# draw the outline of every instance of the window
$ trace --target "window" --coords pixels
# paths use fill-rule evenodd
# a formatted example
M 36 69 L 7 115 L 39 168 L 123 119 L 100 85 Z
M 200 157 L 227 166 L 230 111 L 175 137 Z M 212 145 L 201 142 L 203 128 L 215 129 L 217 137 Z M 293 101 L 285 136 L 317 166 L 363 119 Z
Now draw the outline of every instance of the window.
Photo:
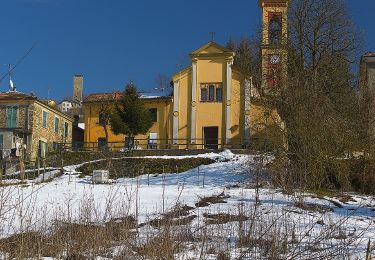
M 67 122 L 65 122 L 64 125 L 64 137 L 67 138 L 69 133 L 69 126 Z
M 7 109 L 7 124 L 6 124 L 8 128 L 16 128 L 17 126 L 17 118 L 18 106 L 8 106 Z
M 202 102 L 206 102 L 207 100 L 207 88 L 201 88 L 201 100 Z
M 157 108 L 150 108 L 149 110 L 152 122 L 157 122 Z
M 201 102 L 222 102 L 222 84 L 220 83 L 209 83 L 205 84 L 201 84 Z
M 209 88 L 209 98 L 208 98 L 210 102 L 216 101 L 215 100 L 215 87 L 214 85 L 210 85 Z
M 58 133 L 59 131 L 59 118 L 57 117 L 55 117 L 55 124 L 54 125 L 55 133 Z
M 222 100 L 222 88 L 220 87 L 218 88 L 216 88 L 216 101 L 217 101 L 221 102 Z
M 43 109 L 42 114 L 42 126 L 43 128 L 47 128 L 47 111 L 44 111 Z
M 279 13 L 270 13 L 269 16 L 269 29 L 268 27 L 269 33 L 269 43 L 272 44 L 279 44 L 281 43 L 282 27 L 281 14 Z
M 157 149 L 157 133 L 150 133 L 149 138 L 148 145 L 148 149 Z

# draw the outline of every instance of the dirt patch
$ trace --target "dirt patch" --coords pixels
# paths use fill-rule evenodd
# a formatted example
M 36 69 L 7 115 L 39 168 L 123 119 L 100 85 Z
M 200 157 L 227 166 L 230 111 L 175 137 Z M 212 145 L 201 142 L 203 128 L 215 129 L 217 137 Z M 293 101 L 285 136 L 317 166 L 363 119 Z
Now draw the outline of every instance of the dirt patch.
M 315 204 L 311 204 L 307 203 L 298 202 L 294 204 L 295 207 L 311 212 L 317 212 L 321 213 L 332 212 L 333 210 L 333 209 L 327 206 Z
M 348 204 L 350 202 L 357 202 L 354 198 L 349 195 L 343 195 L 339 197 L 338 196 L 339 201 L 345 204 Z
M 211 204 L 226 203 L 226 202 L 227 201 L 223 200 L 231 197 L 229 195 L 225 195 L 224 192 L 218 195 L 216 195 L 205 197 L 201 197 L 199 201 L 196 203 L 195 204 L 196 207 L 205 207 L 211 205 Z
M 187 225 L 191 223 L 197 216 L 195 215 L 190 215 L 190 210 L 194 209 L 195 208 L 185 205 L 178 204 L 169 211 L 163 214 L 161 218 L 154 219 L 150 221 L 149 222 L 150 225 L 157 228 L 164 226 L 174 226 Z
M 242 214 L 238 215 L 233 215 L 224 213 L 214 214 L 209 214 L 205 213 L 202 215 L 206 218 L 205 222 L 207 225 L 216 224 L 224 224 L 229 222 L 240 221 L 244 221 L 249 220 L 247 219 L 249 218 Z
M 150 174 L 173 173 L 184 172 L 191 169 L 195 168 L 201 165 L 206 165 L 214 163 L 216 161 L 206 158 L 196 158 L 174 159 L 148 158 L 123 158 L 119 159 L 105 160 L 99 162 L 89 163 L 77 169 L 79 171 L 84 175 L 92 175 L 93 170 L 100 169 L 105 169 L 109 170 L 110 178 L 115 179 L 125 177 L 133 177 L 145 174 Z
M 186 205 L 182 205 L 178 204 L 168 212 L 162 214 L 164 218 L 176 218 L 184 216 L 188 216 L 190 214 L 190 210 L 194 209 L 195 208 Z
M 189 216 L 175 219 L 164 218 L 160 218 L 152 220 L 148 223 L 152 226 L 156 228 L 159 228 L 163 226 L 176 226 L 192 224 L 190 223 L 198 216 L 194 215 Z
M 327 199 L 327 200 L 338 208 L 343 208 L 343 207 L 340 203 L 336 201 L 331 199 Z

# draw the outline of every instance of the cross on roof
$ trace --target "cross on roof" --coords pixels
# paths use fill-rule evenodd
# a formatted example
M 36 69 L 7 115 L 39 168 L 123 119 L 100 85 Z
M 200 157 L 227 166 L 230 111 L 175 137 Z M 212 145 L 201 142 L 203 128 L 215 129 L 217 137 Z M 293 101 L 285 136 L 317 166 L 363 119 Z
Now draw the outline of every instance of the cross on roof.
M 216 34 L 216 32 L 209 32 L 209 33 L 211 36 L 211 40 L 213 43 L 214 39 L 214 38 Z

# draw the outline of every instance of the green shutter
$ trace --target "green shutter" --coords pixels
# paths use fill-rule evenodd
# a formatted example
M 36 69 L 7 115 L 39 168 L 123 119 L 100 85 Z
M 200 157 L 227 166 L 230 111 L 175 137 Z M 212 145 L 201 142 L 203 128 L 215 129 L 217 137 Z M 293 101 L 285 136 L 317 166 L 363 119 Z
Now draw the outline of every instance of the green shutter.
M 46 128 L 47 126 L 47 113 L 48 112 L 44 111 L 42 113 L 42 124 L 43 128 Z
M 69 133 L 68 130 L 69 132 L 68 124 L 66 121 L 64 125 L 65 127 L 64 126 L 65 130 L 64 128 L 65 138 L 67 138 Z
M 7 108 L 7 127 L 10 128 L 16 128 L 17 126 L 17 115 L 18 107 L 16 106 L 10 106 L 8 107 Z
M 55 117 L 55 133 L 58 133 L 59 127 L 59 118 Z

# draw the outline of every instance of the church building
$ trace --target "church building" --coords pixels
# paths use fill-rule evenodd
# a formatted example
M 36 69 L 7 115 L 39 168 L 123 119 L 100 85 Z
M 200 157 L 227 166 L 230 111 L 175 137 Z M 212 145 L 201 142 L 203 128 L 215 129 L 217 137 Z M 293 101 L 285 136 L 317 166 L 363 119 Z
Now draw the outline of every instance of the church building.
M 142 95 L 145 105 L 150 111 L 154 120 L 154 124 L 147 135 L 136 136 L 136 143 L 140 149 L 154 148 L 163 149 L 206 149 L 243 148 L 251 146 L 252 141 L 268 126 L 273 124 L 280 125 L 280 119 L 276 111 L 257 101 L 255 87 L 252 82 L 252 78 L 242 74 L 233 64 L 235 53 L 212 41 L 197 49 L 190 54 L 191 66 L 175 73 L 172 77 L 173 92 L 169 95 Z M 262 39 L 262 80 L 261 93 L 267 93 L 277 88 L 285 76 L 287 55 L 286 49 L 288 0 L 260 0 L 259 4 L 262 9 L 263 28 Z M 88 95 L 84 101 L 85 133 L 85 142 L 94 147 L 102 145 L 105 139 L 105 130 L 99 123 L 101 107 L 105 104 L 113 104 L 121 98 L 121 92 L 115 93 L 100 93 Z M 110 134 L 107 142 L 124 142 L 125 136 Z

